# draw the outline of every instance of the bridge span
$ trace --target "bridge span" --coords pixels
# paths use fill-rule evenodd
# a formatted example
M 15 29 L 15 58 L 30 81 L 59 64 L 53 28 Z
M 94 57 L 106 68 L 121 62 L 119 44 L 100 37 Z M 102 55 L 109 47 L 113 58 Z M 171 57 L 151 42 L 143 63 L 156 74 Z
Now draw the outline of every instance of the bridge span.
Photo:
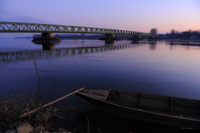
M 140 32 L 134 31 L 125 30 L 111 29 L 102 28 L 88 27 L 75 26 L 61 25 L 48 24 L 30 23 L 11 22 L 1 22 L 0 20 L 0 32 L 3 33 L 9 33 L 16 32 L 27 33 L 25 32 L 32 33 L 42 33 L 42 37 L 45 38 L 50 38 L 54 37 L 54 33 L 77 33 L 96 34 L 105 34 L 105 38 L 109 40 L 113 40 L 115 34 L 126 35 L 133 35 L 133 38 L 137 39 L 141 37 L 139 36 L 146 36 L 153 37 L 153 35 L 149 33 Z

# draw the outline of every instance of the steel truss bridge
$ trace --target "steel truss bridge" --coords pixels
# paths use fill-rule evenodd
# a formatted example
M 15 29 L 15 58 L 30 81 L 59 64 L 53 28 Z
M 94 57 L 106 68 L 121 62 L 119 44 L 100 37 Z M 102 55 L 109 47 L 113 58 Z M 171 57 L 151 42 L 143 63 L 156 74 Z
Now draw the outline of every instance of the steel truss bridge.
M 42 33 L 79 33 L 96 34 L 115 34 L 128 35 L 132 35 L 149 36 L 153 36 L 152 34 L 148 33 L 132 31 L 125 30 L 111 29 L 102 28 L 86 27 L 77 26 L 59 25 L 48 24 L 30 23 L 10 22 L 1 22 L 0 20 L 0 32 L 19 32 Z

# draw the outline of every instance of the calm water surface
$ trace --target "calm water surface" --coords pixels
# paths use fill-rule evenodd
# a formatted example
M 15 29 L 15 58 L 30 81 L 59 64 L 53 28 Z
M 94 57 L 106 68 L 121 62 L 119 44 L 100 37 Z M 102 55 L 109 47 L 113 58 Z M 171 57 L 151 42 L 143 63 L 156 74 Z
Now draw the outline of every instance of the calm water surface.
M 0 89 L 0 94 L 4 96 L 8 95 L 10 90 L 16 91 L 21 90 L 26 94 L 37 95 L 50 99 L 58 98 L 75 90 L 82 87 L 105 89 L 114 89 L 140 92 L 188 98 L 200 100 L 200 47 L 198 42 L 185 42 L 173 41 L 169 42 L 165 41 L 142 41 L 138 42 L 126 41 L 117 41 L 113 44 L 107 44 L 103 41 L 93 40 L 64 40 L 59 44 L 52 45 L 50 48 L 55 50 L 46 51 L 42 49 L 50 49 L 40 45 L 34 44 L 28 39 L 1 39 L 0 42 Z M 34 62 L 34 58 L 38 70 L 38 75 L 37 74 Z M 40 81 L 37 79 L 39 74 Z M 77 96 L 73 96 L 72 99 Z
M 57 97 L 81 87 L 109 89 L 115 89 L 133 91 L 182 97 L 196 99 L 200 99 L 200 68 L 200 47 L 198 47 L 199 43 L 195 43 L 196 46 L 192 46 L 188 43 L 159 41 L 155 42 L 147 41 L 143 41 L 136 43 L 129 41 L 118 41 L 113 44 L 105 44 L 104 41 L 90 40 L 64 40 L 59 44 L 55 45 L 55 51 L 42 51 L 42 45 L 33 44 L 30 39 L 0 39 L 0 54 L 1 52 L 0 69 L 1 77 L 0 84 L 1 88 L 0 93 L 4 95 L 8 94 L 9 90 L 21 90 L 28 93 L 35 93 L 39 86 L 39 95 L 53 95 Z M 32 56 L 34 56 L 39 75 L 41 79 L 38 87 L 38 82 L 37 75 Z

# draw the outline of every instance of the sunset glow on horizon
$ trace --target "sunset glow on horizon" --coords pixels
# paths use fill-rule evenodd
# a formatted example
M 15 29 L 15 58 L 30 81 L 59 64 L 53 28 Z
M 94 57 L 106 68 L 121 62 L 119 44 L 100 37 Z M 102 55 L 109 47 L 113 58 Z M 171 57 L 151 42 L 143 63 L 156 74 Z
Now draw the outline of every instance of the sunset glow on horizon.
M 40 23 L 44 23 L 66 25 L 83 26 L 92 27 L 107 28 L 127 30 L 137 31 L 144 32 L 149 32 L 151 28 L 157 28 L 159 31 L 159 33 L 165 33 L 170 32 L 172 28 L 178 31 L 196 30 L 200 30 L 200 0 L 153 0 L 149 1 L 143 0 L 138 1 L 136 0 L 125 0 L 127 1 L 119 0 L 66 0 L 57 0 L 59 1 L 50 0 L 46 1 L 36 0 L 26 1 L 28 0 L 0 0 L 0 21 L 19 22 Z

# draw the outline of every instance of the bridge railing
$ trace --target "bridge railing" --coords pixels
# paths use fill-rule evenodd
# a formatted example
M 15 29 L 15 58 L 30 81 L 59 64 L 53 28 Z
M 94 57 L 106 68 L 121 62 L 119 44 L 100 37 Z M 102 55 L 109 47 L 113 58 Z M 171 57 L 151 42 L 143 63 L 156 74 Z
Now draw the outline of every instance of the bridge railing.
M 9 22 L 0 22 L 0 32 L 35 32 L 40 33 L 44 32 L 61 33 L 80 33 L 97 34 L 117 34 L 134 35 L 139 35 L 148 36 L 152 34 L 142 32 L 130 31 L 126 30 L 110 29 L 101 28 L 89 27 L 74 26 L 60 25 L 45 24 L 31 23 L 27 23 Z

